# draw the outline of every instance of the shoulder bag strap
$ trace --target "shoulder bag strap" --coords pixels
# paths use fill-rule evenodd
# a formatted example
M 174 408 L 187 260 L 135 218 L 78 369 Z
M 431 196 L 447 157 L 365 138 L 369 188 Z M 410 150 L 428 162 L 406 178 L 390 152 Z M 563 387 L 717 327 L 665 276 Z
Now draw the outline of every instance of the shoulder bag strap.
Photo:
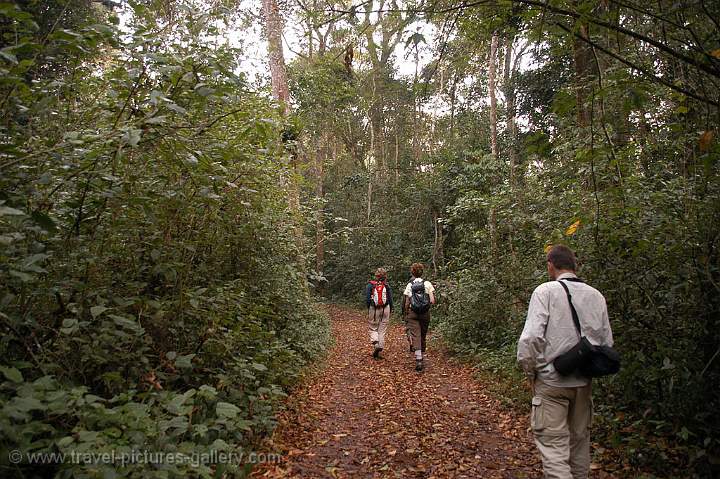
M 578 315 L 576 310 L 573 304 L 571 295 L 568 288 L 562 280 L 557 280 L 561 285 L 565 291 L 567 296 L 571 311 L 572 319 L 580 337 L 582 336 L 581 328 Z

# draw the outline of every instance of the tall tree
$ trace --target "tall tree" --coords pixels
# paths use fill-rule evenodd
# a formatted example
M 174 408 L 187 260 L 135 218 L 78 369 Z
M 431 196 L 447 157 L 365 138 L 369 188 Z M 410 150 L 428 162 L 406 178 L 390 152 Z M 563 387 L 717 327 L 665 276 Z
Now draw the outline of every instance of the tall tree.
M 503 80 L 503 94 L 505 98 L 505 106 L 508 142 L 509 176 L 509 181 L 512 188 L 515 184 L 515 171 L 518 163 L 517 144 L 516 94 L 514 82 L 517 65 L 517 60 L 522 54 L 516 54 L 514 63 L 513 56 L 515 34 L 508 34 L 506 39 Z
M 494 160 L 498 160 L 497 129 L 497 108 L 496 85 L 496 64 L 498 41 L 498 35 L 493 32 L 491 39 L 491 43 L 488 64 L 488 86 L 490 102 L 490 134 L 491 150 Z
M 268 45 L 268 53 L 271 76 L 271 86 L 273 98 L 278 102 L 282 110 L 283 116 L 287 117 L 290 112 L 290 100 L 287 71 L 284 59 L 282 39 L 283 21 L 276 0 L 263 0 L 262 4 L 265 23 L 265 32 Z M 291 166 L 290 177 L 287 182 L 289 209 L 296 219 L 295 231 L 298 249 L 302 250 L 303 240 L 302 228 L 300 224 L 300 187 L 299 180 L 300 172 L 298 155 L 295 146 L 291 144 L 290 148 Z M 295 135 L 283 135 L 291 138 Z M 302 261 L 302 257 L 298 257 L 298 261 Z
M 490 136 L 491 152 L 494 162 L 497 162 L 499 156 L 497 140 L 497 109 L 496 86 L 496 62 L 498 42 L 498 35 L 494 31 L 491 38 L 491 43 L 489 56 L 488 77 L 488 85 L 490 101 Z M 493 252 L 497 250 L 497 228 L 496 209 L 494 205 L 491 205 L 488 216 L 488 220 L 491 248 Z
M 262 5 L 265 22 L 265 32 L 268 45 L 268 52 L 271 75 L 272 96 L 280 103 L 285 115 L 289 114 L 290 110 L 289 99 L 289 92 L 286 67 L 284 59 L 282 40 L 283 22 L 276 0 L 263 0 Z

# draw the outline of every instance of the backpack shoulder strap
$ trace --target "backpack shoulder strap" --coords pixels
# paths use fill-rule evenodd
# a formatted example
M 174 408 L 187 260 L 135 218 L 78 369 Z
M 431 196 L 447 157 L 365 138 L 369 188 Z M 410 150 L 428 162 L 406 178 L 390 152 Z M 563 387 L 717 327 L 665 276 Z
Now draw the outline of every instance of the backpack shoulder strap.
M 579 317 L 572 301 L 572 297 L 567 286 L 564 284 L 563 280 L 558 280 L 558 281 L 564 289 L 570 306 L 572 318 L 576 329 L 579 335 L 582 337 L 581 326 L 580 327 Z M 575 282 L 581 282 L 583 281 L 575 278 L 568 278 L 568 280 L 572 280 Z

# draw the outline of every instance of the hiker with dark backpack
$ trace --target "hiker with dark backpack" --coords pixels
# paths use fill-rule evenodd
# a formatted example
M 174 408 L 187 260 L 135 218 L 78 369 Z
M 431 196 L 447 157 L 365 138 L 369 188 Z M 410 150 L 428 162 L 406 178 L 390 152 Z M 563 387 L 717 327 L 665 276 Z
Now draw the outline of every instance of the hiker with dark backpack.
M 375 280 L 369 281 L 366 290 L 366 300 L 368 311 L 370 335 L 370 339 L 373 347 L 373 358 L 380 359 L 380 353 L 384 347 L 384 341 L 393 304 L 392 293 L 387 281 L 387 271 L 383 268 L 378 268 L 375 273 Z
M 411 267 L 412 279 L 405 288 L 403 299 L 403 312 L 406 322 L 406 331 L 410 345 L 410 349 L 414 354 L 416 362 L 415 370 L 419 372 L 424 369 L 424 355 L 426 348 L 426 337 L 430 321 L 430 308 L 435 302 L 435 288 L 431 283 L 422 278 L 424 267 L 421 263 L 413 263 Z

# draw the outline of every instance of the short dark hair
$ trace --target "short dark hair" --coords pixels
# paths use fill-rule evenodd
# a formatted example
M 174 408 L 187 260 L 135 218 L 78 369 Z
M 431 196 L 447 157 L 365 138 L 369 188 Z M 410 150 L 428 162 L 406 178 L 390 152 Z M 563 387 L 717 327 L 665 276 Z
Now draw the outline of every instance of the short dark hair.
M 424 269 L 424 265 L 421 263 L 413 263 L 411 266 L 410 271 L 411 269 L 411 273 L 415 278 L 419 278 L 423 275 Z
M 547 261 L 551 263 L 554 267 L 558 269 L 575 271 L 577 266 L 575 254 L 571 249 L 563 245 L 554 245 L 549 251 L 547 255 Z

